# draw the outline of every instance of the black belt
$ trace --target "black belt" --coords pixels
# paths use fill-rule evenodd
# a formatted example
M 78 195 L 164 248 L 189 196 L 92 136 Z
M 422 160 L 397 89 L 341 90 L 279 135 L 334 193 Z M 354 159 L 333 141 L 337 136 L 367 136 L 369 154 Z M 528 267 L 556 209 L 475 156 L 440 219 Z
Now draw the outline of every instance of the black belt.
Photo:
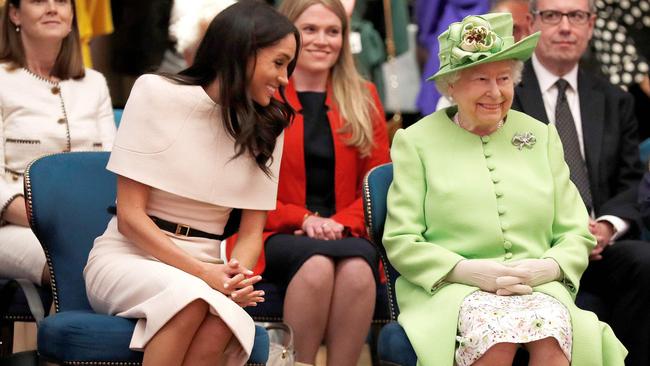
M 149 216 L 152 220 L 160 229 L 177 235 L 189 237 L 201 237 L 216 240 L 224 240 L 233 235 L 238 229 L 239 223 L 241 216 L 241 209 L 233 209 L 231 212 L 223 234 L 215 234 L 209 233 L 196 229 L 194 229 L 187 225 L 175 223 L 153 216 Z M 115 206 L 108 206 L 108 212 L 115 215 L 117 211 Z
M 173 233 L 177 235 L 189 237 L 201 237 L 216 240 L 223 240 L 227 238 L 224 235 L 208 233 L 197 229 L 194 229 L 187 225 L 174 223 L 154 216 L 149 216 L 156 225 L 161 229 L 168 232 Z

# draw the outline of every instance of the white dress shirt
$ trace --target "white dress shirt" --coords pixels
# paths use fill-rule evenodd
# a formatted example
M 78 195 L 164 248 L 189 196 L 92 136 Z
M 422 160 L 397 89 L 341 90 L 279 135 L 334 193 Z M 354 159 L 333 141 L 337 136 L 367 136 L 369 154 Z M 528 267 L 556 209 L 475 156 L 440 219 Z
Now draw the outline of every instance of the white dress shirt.
M 566 96 L 574 121 L 583 159 L 585 158 L 585 153 L 582 128 L 577 78 L 578 74 L 578 66 L 577 64 L 567 73 L 561 77 L 554 74 L 543 66 L 534 53 L 532 59 L 533 68 L 538 80 L 547 116 L 550 123 L 555 125 L 555 112 L 558 93 L 558 89 L 555 83 L 561 78 L 567 81 L 569 85 L 566 90 Z M 607 221 L 613 225 L 615 232 L 611 239 L 610 245 L 619 237 L 629 230 L 630 225 L 627 221 L 612 215 L 604 215 L 596 219 L 598 221 Z M 595 213 L 591 212 L 592 218 Z

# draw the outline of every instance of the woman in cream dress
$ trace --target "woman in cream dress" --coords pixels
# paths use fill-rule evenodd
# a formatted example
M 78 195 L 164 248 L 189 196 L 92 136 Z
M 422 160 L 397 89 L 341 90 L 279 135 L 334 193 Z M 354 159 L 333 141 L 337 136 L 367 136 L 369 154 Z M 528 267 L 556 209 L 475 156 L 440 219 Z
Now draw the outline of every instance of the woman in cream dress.
M 294 67 L 299 45 L 299 34 L 293 25 L 267 4 L 246 0 L 229 7 L 212 21 L 199 48 L 193 65 L 177 75 L 145 75 L 138 79 L 131 93 L 107 168 L 117 174 L 117 216 L 110 221 L 104 234 L 96 239 L 85 270 L 86 288 L 91 305 L 98 312 L 139 319 L 131 341 L 131 349 L 144 350 L 144 365 L 243 365 L 248 358 L 253 345 L 254 323 L 242 308 L 263 301 L 263 293 L 251 287 L 261 278 L 248 270 L 256 261 L 261 249 L 261 239 L 267 211 L 275 208 L 278 170 L 282 148 L 281 135 L 292 114 L 287 102 L 272 98 L 277 91 L 282 91 Z M 237 244 L 230 263 L 222 263 L 219 243 L 232 208 L 243 208 Z
M 71 0 L 38 2 L 19 0 L 8 0 L 0 12 L 0 121 L 2 125 L 0 132 L 0 175 L 0 277 L 15 278 L 25 278 L 38 285 L 50 283 L 44 252 L 38 240 L 29 227 L 23 194 L 23 172 L 29 162 L 43 155 L 62 152 L 89 150 L 110 150 L 115 134 L 115 127 L 111 102 L 105 79 L 100 73 L 83 67 L 77 27 L 74 11 L 74 4 Z

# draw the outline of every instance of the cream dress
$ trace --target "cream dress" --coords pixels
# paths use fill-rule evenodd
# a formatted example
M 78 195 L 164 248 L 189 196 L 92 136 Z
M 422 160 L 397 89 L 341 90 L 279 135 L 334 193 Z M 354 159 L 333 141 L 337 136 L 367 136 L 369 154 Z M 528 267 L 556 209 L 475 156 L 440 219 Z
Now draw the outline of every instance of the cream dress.
M 278 140 L 271 169 L 271 177 L 267 177 L 246 154 L 233 160 L 234 144 L 221 125 L 219 107 L 211 100 L 200 86 L 180 86 L 156 75 L 146 75 L 139 78 L 134 87 L 126 107 L 107 169 L 152 187 L 146 209 L 148 214 L 173 222 L 186 224 L 196 229 L 217 234 L 222 234 L 232 207 L 247 209 L 269 210 L 275 207 L 277 188 L 277 175 L 282 148 L 282 135 Z M 243 365 L 249 357 L 253 344 L 255 330 L 253 321 L 245 311 L 228 297 L 212 288 L 199 278 L 159 261 L 132 243 L 118 231 L 116 218 L 112 218 L 102 236 L 96 239 L 84 272 L 90 305 L 97 312 L 138 319 L 130 345 L 133 350 L 142 350 L 156 333 L 178 312 L 194 300 L 201 299 L 209 304 L 211 313 L 220 317 L 229 327 L 235 336 L 226 349 L 226 365 Z M 214 262 L 222 258 L 219 240 L 179 236 L 163 231 L 173 243 L 194 257 L 205 262 Z

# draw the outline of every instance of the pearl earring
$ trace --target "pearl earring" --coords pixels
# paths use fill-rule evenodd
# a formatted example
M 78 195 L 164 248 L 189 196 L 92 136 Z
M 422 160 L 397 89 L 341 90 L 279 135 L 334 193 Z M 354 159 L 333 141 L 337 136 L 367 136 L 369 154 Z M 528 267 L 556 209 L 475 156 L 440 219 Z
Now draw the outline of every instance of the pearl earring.
M 20 26 L 17 25 L 15 29 L 16 32 L 19 33 L 20 33 Z

